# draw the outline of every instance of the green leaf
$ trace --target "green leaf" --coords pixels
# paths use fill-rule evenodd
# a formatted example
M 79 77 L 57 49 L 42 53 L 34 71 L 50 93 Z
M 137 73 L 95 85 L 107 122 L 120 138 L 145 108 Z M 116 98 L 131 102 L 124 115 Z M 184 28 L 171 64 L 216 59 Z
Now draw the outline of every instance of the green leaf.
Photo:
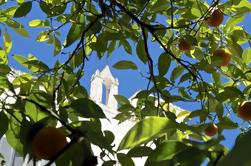
M 52 6 L 51 5 L 46 3 L 47 2 L 41 1 L 39 4 L 42 11 L 48 15 L 49 17 L 51 14 L 51 8 Z
M 37 68 L 38 71 L 48 71 L 49 69 L 49 67 L 47 65 L 40 61 L 36 60 L 29 60 L 25 62 L 22 64 L 28 65 L 26 66 Z
M 157 147 L 149 156 L 148 160 L 151 161 L 159 161 L 172 159 L 177 153 L 187 148 L 188 148 L 188 146 L 181 142 L 174 140 L 168 140 L 157 146 Z
M 3 111 L 1 111 L 0 114 L 0 124 L 1 122 L 0 127 L 0 138 L 7 132 L 9 124 L 9 119 Z
M 236 26 L 233 31 L 232 31 L 230 35 L 229 35 L 233 42 L 237 42 L 239 44 L 244 44 L 248 42 L 249 40 L 249 35 L 245 30 L 244 31 L 242 27 Z
M 144 40 L 140 40 L 137 45 L 136 50 L 138 58 L 145 64 L 146 64 L 147 60 L 148 60 L 145 49 Z
M 77 24 L 72 24 L 72 25 L 67 35 L 64 47 L 67 47 L 71 45 L 72 44 L 81 37 L 83 29 L 84 29 L 83 22 L 84 22 L 84 18 L 82 17 L 79 18 L 79 23 Z
M 8 58 L 6 52 L 4 50 L 0 50 L 0 64 L 6 64 L 6 66 L 8 62 Z
M 243 95 L 241 91 L 237 88 L 236 87 L 228 86 L 229 87 L 225 87 L 223 92 L 220 92 L 220 93 L 216 95 L 216 99 L 219 101 L 224 101 L 229 100 L 233 101 L 237 99 L 242 97 Z
M 49 21 L 47 20 L 42 20 L 36 19 L 31 21 L 27 24 L 31 27 L 37 28 L 40 27 L 48 27 L 49 25 Z
M 113 65 L 114 68 L 119 69 L 128 69 L 137 70 L 138 69 L 135 63 L 131 62 L 133 61 L 121 60 L 123 61 L 120 61 Z
M 218 165 L 219 166 L 237 166 L 235 165 L 242 166 L 247 166 L 251 164 L 251 160 L 250 156 L 251 150 L 251 146 L 250 142 L 251 138 L 251 134 L 249 131 L 248 133 L 241 135 L 241 136 L 238 140 L 233 148 L 227 155 Z
M 242 55 L 242 59 L 245 64 L 248 65 L 249 65 L 249 64 L 251 61 L 251 49 L 250 48 L 246 48 Z
M 153 4 L 155 5 L 151 5 L 150 11 L 151 9 L 153 12 L 157 12 L 156 13 L 161 11 L 162 13 L 163 10 L 167 10 L 169 6 L 169 5 L 170 4 L 165 1 L 154 1 L 157 2 Z
M 96 104 L 92 101 L 86 98 L 81 98 L 74 100 L 71 104 L 65 107 L 66 108 L 70 108 L 79 113 L 84 117 L 89 118 L 106 118 L 104 112 L 103 114 L 103 110 Z
M 30 11 L 32 7 L 32 2 L 30 1 L 26 2 L 25 2 L 20 5 L 17 9 L 14 15 L 14 17 L 18 18 L 19 17 L 23 17 L 27 15 Z
M 138 92 L 137 92 L 136 96 L 133 98 L 147 98 L 151 93 L 151 91 L 147 90 L 142 90 Z
M 129 100 L 125 97 L 121 95 L 114 95 L 115 98 L 120 105 L 129 104 L 130 104 Z
M 136 147 L 130 150 L 127 154 L 129 157 L 139 157 L 148 156 L 153 152 L 152 148 L 145 146 L 140 146 Z
M 135 166 L 135 165 L 132 159 L 125 154 L 121 153 L 118 153 L 117 155 L 119 163 L 120 161 L 121 166 Z
M 193 165 L 197 166 L 201 165 L 206 158 L 207 157 L 205 153 L 197 148 L 193 147 L 188 147 L 190 148 L 186 148 L 180 152 L 175 155 L 173 159 L 175 161 L 178 163 L 180 163 L 180 165 L 185 166 L 189 166 Z
M 214 81 L 216 85 L 220 87 L 222 85 L 221 80 L 221 76 L 218 72 L 214 72 L 212 75 Z
M 20 143 L 20 123 L 14 118 L 10 118 L 10 122 L 8 131 L 6 133 L 6 138 L 9 144 L 12 147 L 21 155 L 23 151 L 22 152 L 23 148 L 23 144 Z M 12 111 L 16 118 L 21 121 L 22 117 L 20 113 L 13 110 L 9 110 L 7 111 Z
M 236 56 L 241 57 L 243 52 L 242 48 L 238 43 L 234 42 L 235 43 L 229 43 L 228 46 L 233 55 Z
M 106 161 L 101 165 L 104 166 L 113 166 L 117 163 L 116 162 L 115 160 L 108 160 L 110 161 Z
M 110 146 L 113 142 L 115 138 L 114 134 L 110 131 L 109 130 L 105 130 L 104 132 L 106 140 L 107 140 L 107 144 L 110 144 Z
M 23 57 L 24 56 L 18 54 L 14 54 L 13 56 L 15 60 L 21 64 L 22 64 L 27 61 L 27 59 Z
M 29 37 L 29 33 L 25 30 L 23 25 L 13 20 L 10 20 L 10 19 L 5 22 L 9 27 L 10 27 L 17 33 L 23 36 L 24 37 Z
M 166 118 L 162 117 L 151 117 L 142 120 L 135 124 L 128 132 L 125 136 L 120 143 L 118 150 L 127 149 L 133 148 L 144 143 L 146 143 L 159 136 L 165 133 L 170 129 L 176 128 L 177 126 L 177 124 L 176 123 L 171 121 Z
M 121 40 L 122 45 L 123 45 L 125 50 L 128 54 L 132 54 L 132 49 L 129 42 L 126 40 Z
M 201 60 L 205 58 L 205 57 L 204 53 L 203 53 L 201 48 L 197 46 L 196 47 L 195 45 L 194 50 L 191 51 L 191 53 L 192 57 L 197 59 L 201 61 Z
M 0 64 L 0 74 L 6 75 L 7 74 L 11 71 L 11 69 L 8 65 Z
M 71 61 L 70 62 L 71 66 L 74 68 L 78 67 L 82 64 L 83 60 L 83 49 L 80 49 L 73 57 Z
M 51 108 L 51 107 L 53 103 L 52 95 L 51 95 L 48 93 L 41 91 L 33 91 L 31 95 L 30 94 L 29 99 L 40 105 L 41 105 L 46 108 Z M 41 111 L 43 111 L 42 109 Z
M 222 103 L 217 100 L 212 96 L 209 96 L 208 99 L 208 107 L 210 108 L 208 108 L 210 112 L 217 112 L 215 113 L 219 116 L 217 117 L 222 117 L 224 112 L 224 108 Z
M 54 41 L 54 55 L 53 53 L 54 56 L 58 55 L 61 51 L 61 44 L 60 40 L 56 37 L 52 38 L 54 39 L 53 43 Z
M 184 35 L 183 37 L 185 41 L 186 41 L 192 45 L 193 45 L 193 46 L 198 44 L 197 40 L 194 36 L 190 35 Z
M 5 89 L 9 91 L 14 92 L 14 88 L 10 81 L 8 80 L 6 76 L 1 76 L 0 74 L 0 83 L 1 81 L 0 87 L 1 89 Z
M 175 82 L 178 77 L 183 73 L 184 69 L 184 67 L 180 66 L 178 66 L 175 68 L 174 69 L 172 72 L 170 80 L 173 82 Z
M 192 99 L 192 98 L 187 92 L 184 87 L 180 87 L 182 88 L 179 88 L 179 94 L 183 97 L 188 99 Z
M 109 131 L 105 131 L 103 132 L 107 135 L 104 136 L 101 129 L 101 124 L 99 120 L 97 119 L 90 121 L 81 121 L 81 126 L 77 128 L 80 130 L 84 133 L 86 133 L 85 135 L 86 139 L 87 139 L 92 143 L 99 146 L 99 147 L 104 148 L 105 148 L 110 151 L 112 150 L 111 145 L 112 141 L 113 143 L 114 134 Z
M 128 54 L 132 54 L 132 48 L 130 44 L 127 40 L 121 40 L 122 45 L 123 45 L 125 50 Z
M 67 3 L 55 4 L 55 5 L 52 3 L 45 3 L 50 1 L 40 1 L 39 4 L 42 11 L 47 14 L 48 17 L 56 16 L 62 14 L 65 10 L 67 6 Z
M 43 119 L 44 118 L 48 116 L 47 114 L 39 109 L 38 108 L 35 104 L 32 103 L 27 101 L 25 104 L 25 114 L 31 118 L 34 122 L 36 122 Z
M 240 23 L 244 20 L 245 16 L 246 15 L 236 15 L 238 16 L 230 17 L 229 18 L 226 23 L 224 30 L 228 31 L 228 30 L 232 28 L 236 25 Z
M 49 40 L 50 36 L 48 31 L 44 31 L 40 32 L 36 39 L 38 42 L 43 42 Z
M 29 37 L 29 35 L 28 31 L 27 31 L 22 27 L 18 28 L 14 28 L 13 30 L 17 33 L 24 37 Z
M 171 63 L 171 59 L 170 56 L 165 53 L 162 53 L 159 58 L 158 61 L 158 65 L 159 75 L 165 75 L 167 72 L 169 68 Z
M 91 150 L 90 150 L 88 145 L 82 145 L 79 142 L 72 145 L 64 151 L 64 152 L 56 161 L 54 165 L 67 166 L 73 166 L 82 165 L 84 160 L 91 156 L 90 153 Z M 81 156 L 81 158 L 78 157 Z
M 222 129 L 235 129 L 239 127 L 238 124 L 239 123 L 235 123 L 227 117 L 223 117 L 219 119 L 220 122 L 216 125 L 218 126 Z
M 130 103 L 128 104 L 124 104 L 118 108 L 118 111 L 124 113 L 133 111 L 135 109 Z
M 15 60 L 25 67 L 34 72 L 44 71 L 48 71 L 49 69 L 49 67 L 45 64 L 42 62 L 38 60 L 32 55 L 30 54 L 28 58 L 27 58 L 23 56 L 18 54 L 14 54 L 13 56 Z
M 5 49 L 6 53 L 9 53 L 12 47 L 12 42 L 11 37 L 8 33 L 6 29 L 5 28 L 3 39 L 4 37 L 4 51 Z

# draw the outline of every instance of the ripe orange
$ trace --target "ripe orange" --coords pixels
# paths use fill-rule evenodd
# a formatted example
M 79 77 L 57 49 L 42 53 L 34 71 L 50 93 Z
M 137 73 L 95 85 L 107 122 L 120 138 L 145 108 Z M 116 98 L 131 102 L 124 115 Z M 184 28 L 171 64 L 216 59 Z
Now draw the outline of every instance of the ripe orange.
M 244 120 L 247 121 L 251 120 L 251 101 L 247 101 L 249 102 L 246 102 L 240 106 L 239 107 L 237 110 L 237 115 Z
M 208 127 L 207 125 L 204 131 L 207 136 L 213 136 L 217 134 L 218 130 L 218 129 L 217 125 L 213 124 L 209 124 Z
M 215 56 L 221 57 L 220 58 L 222 61 L 220 65 L 221 66 L 227 66 L 229 63 L 232 57 L 232 53 L 226 48 L 220 48 L 216 49 L 213 53 L 214 57 Z
M 206 22 L 208 26 L 215 27 L 219 26 L 223 21 L 224 19 L 224 13 L 219 9 L 217 9 L 213 11 L 210 17 L 206 19 Z
M 42 159 L 49 160 L 60 152 L 64 147 L 67 144 L 66 135 L 59 129 L 51 127 L 44 127 L 37 132 L 33 139 L 32 143 L 32 147 L 33 151 L 38 158 Z
M 181 38 L 179 40 L 178 48 L 182 51 L 188 51 L 192 49 L 191 43 L 190 45 L 185 39 Z

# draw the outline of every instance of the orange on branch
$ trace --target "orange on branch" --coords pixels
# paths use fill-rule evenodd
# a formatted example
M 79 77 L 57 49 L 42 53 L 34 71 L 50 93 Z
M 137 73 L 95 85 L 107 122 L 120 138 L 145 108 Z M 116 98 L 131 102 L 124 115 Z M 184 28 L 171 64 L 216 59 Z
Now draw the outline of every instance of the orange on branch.
M 219 9 L 217 9 L 212 12 L 212 13 L 206 20 L 207 25 L 212 27 L 216 27 L 218 26 L 223 22 L 224 18 L 224 13 Z
M 32 143 L 32 147 L 33 151 L 38 158 L 41 159 L 49 160 L 53 157 L 57 155 L 67 144 L 66 135 L 59 129 L 51 127 L 44 127 L 37 132 L 33 139 Z
M 204 131 L 204 133 L 208 136 L 213 136 L 217 134 L 218 130 L 218 129 L 217 125 L 213 124 L 209 124 L 208 127 L 207 125 Z
M 246 121 L 247 121 L 251 120 L 251 101 L 248 101 L 246 102 L 240 106 L 239 107 L 237 110 L 237 115 L 242 119 Z
M 219 48 L 217 49 L 213 52 L 213 56 L 219 57 L 221 60 L 220 66 L 227 66 L 229 63 L 232 57 L 232 53 L 226 48 Z
M 192 48 L 191 44 L 186 41 L 185 39 L 181 38 L 180 37 L 178 46 L 179 50 L 184 51 L 188 51 L 192 49 Z

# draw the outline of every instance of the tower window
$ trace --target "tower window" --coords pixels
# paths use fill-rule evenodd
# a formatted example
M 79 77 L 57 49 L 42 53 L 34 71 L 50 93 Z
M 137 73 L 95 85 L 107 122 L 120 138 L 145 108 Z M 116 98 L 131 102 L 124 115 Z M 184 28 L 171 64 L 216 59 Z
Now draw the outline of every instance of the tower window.
M 106 105 L 107 103 L 107 95 L 106 88 L 104 84 L 102 84 L 102 104 Z

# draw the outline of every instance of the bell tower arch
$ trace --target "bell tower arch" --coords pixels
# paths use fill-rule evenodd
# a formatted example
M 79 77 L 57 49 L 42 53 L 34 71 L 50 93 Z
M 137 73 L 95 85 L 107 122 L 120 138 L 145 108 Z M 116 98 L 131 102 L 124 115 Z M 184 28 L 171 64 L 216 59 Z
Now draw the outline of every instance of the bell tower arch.
M 108 66 L 104 66 L 106 67 L 100 72 L 98 69 L 92 76 L 91 81 L 90 94 L 90 98 L 97 103 L 101 103 L 104 105 L 109 108 L 116 109 L 117 109 L 118 105 L 118 104 L 114 96 L 118 94 L 118 87 L 119 83 L 117 78 L 114 78 Z M 104 85 L 105 90 L 105 92 L 104 90 L 106 100 L 102 103 L 103 87 Z

